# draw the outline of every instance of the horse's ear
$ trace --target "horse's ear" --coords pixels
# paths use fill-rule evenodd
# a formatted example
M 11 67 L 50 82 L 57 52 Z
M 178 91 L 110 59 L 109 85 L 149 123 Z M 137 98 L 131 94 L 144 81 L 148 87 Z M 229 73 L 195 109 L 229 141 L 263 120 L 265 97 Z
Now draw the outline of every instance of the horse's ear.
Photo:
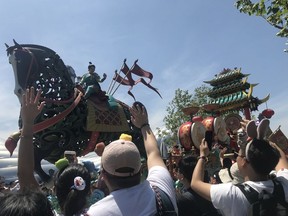
M 22 48 L 21 45 L 16 42 L 14 38 L 13 41 L 16 47 L 21 48 Z
M 9 45 L 5 43 L 6 48 L 8 49 L 9 47 Z

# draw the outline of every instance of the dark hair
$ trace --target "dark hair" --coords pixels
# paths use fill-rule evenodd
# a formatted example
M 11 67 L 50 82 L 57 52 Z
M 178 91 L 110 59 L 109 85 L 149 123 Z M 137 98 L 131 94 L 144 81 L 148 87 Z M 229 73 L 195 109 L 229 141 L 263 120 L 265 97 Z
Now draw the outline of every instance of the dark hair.
M 180 160 L 178 164 L 179 172 L 184 175 L 184 179 L 185 177 L 190 183 L 192 179 L 192 175 L 198 161 L 197 156 L 193 155 L 187 155 L 180 159 Z M 207 170 L 205 170 L 204 173 L 204 182 L 209 182 L 209 176 Z
M 220 178 L 219 175 L 219 173 L 220 169 L 219 169 L 215 171 L 214 172 L 212 177 L 216 180 L 216 184 L 223 183 Z
M 231 159 L 229 158 L 224 158 L 223 161 L 223 168 L 228 168 L 229 170 L 232 165 L 233 164 Z
M 179 162 L 178 165 L 180 173 L 190 182 L 191 182 L 193 172 L 195 167 L 197 163 L 197 157 L 192 155 L 186 155 L 188 156 L 184 156 Z
M 108 172 L 103 169 L 102 168 L 102 172 L 107 178 L 112 187 L 117 188 L 127 188 L 132 187 L 138 185 L 141 181 L 141 173 L 140 171 L 136 174 L 132 176 L 125 177 L 121 177 L 109 174 Z
M 279 161 L 280 155 L 279 151 L 275 148 L 273 147 L 266 141 L 264 140 L 254 139 L 250 142 L 252 142 L 249 147 L 248 152 L 247 158 L 249 163 L 250 163 L 255 172 L 262 175 L 267 175 L 274 169 Z
M 54 214 L 52 209 L 50 203 L 45 194 L 38 190 L 37 190 L 26 189 L 22 191 L 18 191 L 17 193 L 7 193 L 4 197 L 0 197 L 0 216 L 39 216 L 39 215 L 44 216 L 53 216 Z
M 58 172 L 55 177 L 54 183 L 56 191 L 56 195 L 61 209 L 64 215 L 68 216 L 79 213 L 85 208 L 87 197 L 90 191 L 90 182 L 91 184 L 90 174 L 87 169 L 83 166 L 79 164 L 71 164 Z M 85 190 L 79 190 L 72 188 L 74 185 L 74 178 L 79 176 L 82 177 L 86 184 Z
M 96 68 L 94 64 L 91 63 L 93 62 L 89 62 L 88 69 L 90 69 L 92 67 Z

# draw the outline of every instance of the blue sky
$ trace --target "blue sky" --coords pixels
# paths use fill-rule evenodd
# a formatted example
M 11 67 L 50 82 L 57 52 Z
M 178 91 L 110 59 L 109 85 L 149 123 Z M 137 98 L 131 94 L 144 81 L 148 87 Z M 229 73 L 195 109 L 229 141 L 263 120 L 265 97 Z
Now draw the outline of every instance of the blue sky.
M 137 100 L 141 101 L 147 108 L 149 112 L 150 122 L 153 128 L 164 126 L 163 119 L 166 113 L 166 108 L 172 99 L 177 88 L 188 90 L 191 94 L 195 88 L 201 86 L 204 80 L 210 80 L 224 68 L 241 67 L 243 73 L 251 74 L 247 80 L 251 83 L 260 83 L 254 90 L 254 96 L 263 98 L 270 93 L 271 97 L 267 104 L 268 108 L 276 110 L 271 122 L 272 131 L 280 125 L 285 134 L 288 135 L 287 96 L 288 88 L 287 81 L 288 55 L 283 52 L 286 40 L 275 36 L 277 30 L 272 27 L 259 17 L 250 17 L 237 11 L 234 5 L 234 1 L 228 0 L 215 1 L 211 0 L 184 0 L 180 1 L 164 0 L 148 0 L 144 1 L 134 0 L 91 0 L 81 1 L 31 0 L 21 1 L 11 0 L 1 1 L 0 6 L 0 69 L 1 73 L 0 98 L 0 143 L 4 141 L 10 133 L 16 131 L 20 105 L 14 93 L 14 78 L 12 68 L 8 63 L 4 44 L 13 45 L 13 38 L 19 43 L 39 44 L 50 48 L 57 52 L 66 64 L 71 65 L 79 77 L 87 71 L 88 62 L 92 61 L 96 66 L 96 71 L 100 74 L 106 73 L 109 77 L 102 85 L 102 90 L 107 90 L 116 69 L 120 69 L 124 58 L 127 58 L 127 64 L 131 67 L 135 59 L 139 59 L 139 65 L 154 74 L 152 85 L 157 88 L 163 96 L 163 100 L 154 92 L 149 90 L 140 84 L 134 87 L 133 92 Z M 121 86 L 114 96 L 131 106 L 133 101 L 127 93 L 127 87 Z M 260 105 L 259 110 L 265 109 L 267 105 Z

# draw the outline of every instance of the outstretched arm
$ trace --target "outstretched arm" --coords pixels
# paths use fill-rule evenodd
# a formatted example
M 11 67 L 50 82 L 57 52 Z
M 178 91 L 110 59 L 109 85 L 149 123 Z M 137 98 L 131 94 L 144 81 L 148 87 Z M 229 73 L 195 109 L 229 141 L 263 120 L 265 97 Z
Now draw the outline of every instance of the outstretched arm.
M 103 78 L 98 82 L 102 82 L 101 83 L 106 80 L 107 76 L 105 72 L 103 75 Z
M 206 141 L 203 139 L 200 146 L 200 156 L 197 163 L 192 176 L 191 187 L 194 191 L 204 198 L 210 201 L 211 201 L 210 190 L 211 186 L 209 183 L 205 183 L 204 180 L 204 173 L 206 160 L 204 159 L 208 156 L 209 152 L 209 149 Z
M 275 169 L 277 172 L 281 169 L 286 168 L 284 169 L 288 169 L 288 162 L 287 158 L 285 154 L 280 147 L 276 144 L 272 142 L 270 142 L 270 146 L 271 145 L 279 151 L 280 155 L 279 161 L 275 168 Z
M 149 169 L 154 166 L 161 166 L 167 168 L 160 154 L 160 152 L 158 148 L 156 139 L 151 129 L 149 124 L 147 111 L 143 105 L 142 106 L 138 104 L 134 104 L 130 111 L 132 115 L 131 118 L 132 122 L 136 127 L 140 128 L 144 139 L 144 143 L 146 151 L 147 157 L 147 163 L 148 169 Z
M 35 178 L 34 173 L 34 159 L 33 136 L 33 129 L 34 121 L 38 114 L 40 113 L 44 106 L 44 101 L 39 106 L 39 99 L 42 91 L 38 91 L 35 98 L 35 92 L 33 87 L 26 90 L 25 94 L 22 96 L 22 100 L 21 115 L 23 125 L 22 130 L 19 149 L 18 158 L 18 175 L 20 187 L 21 191 L 26 188 L 38 188 L 39 186 Z

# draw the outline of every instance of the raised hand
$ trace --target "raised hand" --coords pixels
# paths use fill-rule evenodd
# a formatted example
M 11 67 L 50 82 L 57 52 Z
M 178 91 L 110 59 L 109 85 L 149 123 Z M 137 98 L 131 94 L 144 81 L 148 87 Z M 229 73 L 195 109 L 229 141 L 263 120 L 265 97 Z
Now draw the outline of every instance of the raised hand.
M 147 112 L 145 108 L 141 103 L 137 102 L 133 104 L 132 108 L 130 108 L 131 116 L 131 120 L 134 125 L 139 128 L 145 127 L 144 126 L 149 124 L 148 120 L 148 116 Z
M 39 104 L 39 100 L 42 92 L 41 90 L 38 90 L 36 95 L 35 97 L 35 92 L 34 87 L 29 88 L 31 89 L 26 89 L 26 90 L 25 94 L 22 95 L 22 99 L 21 116 L 24 125 L 25 124 L 33 124 L 35 119 L 39 114 L 42 110 L 44 106 L 45 102 L 44 101 Z

